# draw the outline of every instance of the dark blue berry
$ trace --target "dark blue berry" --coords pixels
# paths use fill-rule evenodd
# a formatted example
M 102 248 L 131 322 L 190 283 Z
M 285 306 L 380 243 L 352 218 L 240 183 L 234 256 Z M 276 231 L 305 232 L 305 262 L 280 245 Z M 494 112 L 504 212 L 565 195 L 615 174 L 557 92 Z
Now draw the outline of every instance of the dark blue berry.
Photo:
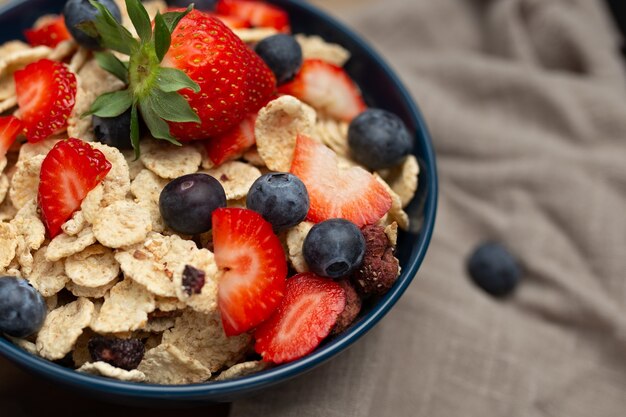
M 274 229 L 278 231 L 294 226 L 298 224 L 305 219 L 309 209 L 309 197 L 305 186 L 299 178 L 292 174 L 288 173 L 268 173 L 257 179 L 250 188 L 246 201 L 247 208 L 256 211 L 262 215 L 264 219 L 271 223 Z
M 214 11 L 218 0 L 168 0 L 167 2 L 169 6 L 176 7 L 182 7 L 186 8 L 193 3 L 196 9 L 203 11 Z
M 366 248 L 365 240 L 362 233 L 356 225 L 346 219 L 330 219 L 315 225 L 309 232 L 303 244 L 303 254 L 309 268 L 313 272 L 321 276 L 336 278 L 348 275 L 358 268 L 362 263 Z
M 167 225 L 175 231 L 183 234 L 192 235 L 206 232 L 211 229 L 211 218 L 214 210 L 221 207 L 226 207 L 226 198 L 224 189 L 217 179 L 205 174 L 189 174 L 175 179 L 166 185 L 160 195 L 159 203 L 161 216 Z
M 471 278 L 478 286 L 488 293 L 495 296 L 505 296 L 511 293 L 516 287 L 522 274 L 521 268 L 512 254 L 503 246 L 497 243 L 487 242 L 478 246 L 470 257 L 467 264 L 468 270 Z
M 0 333 L 5 333 L 11 336 L 22 338 L 29 336 L 37 332 L 41 327 L 45 319 L 47 312 L 47 307 L 44 299 L 38 291 L 34 288 L 25 280 L 20 278 L 4 276 L 0 278 Z
M 92 123 L 96 140 L 102 143 L 119 149 L 132 149 L 132 145 L 130 135 L 131 109 L 128 109 L 127 111 L 116 117 L 108 118 L 93 116 Z
M 77 43 L 86 48 L 91 49 L 97 49 L 101 48 L 98 38 L 89 35 L 80 28 L 93 26 L 96 17 L 99 13 L 98 9 L 91 5 L 89 0 L 68 0 L 65 5 L 63 11 L 66 27 Z M 121 13 L 119 8 L 113 0 L 98 0 L 96 1 L 108 9 L 112 16 L 119 22 L 121 22 Z
M 387 111 L 379 109 L 368 109 L 355 118 L 349 126 L 348 139 L 352 155 L 356 161 L 373 170 L 389 168 L 399 164 L 410 152 L 412 148 L 412 138 L 404 122 L 396 115 Z
M 301 68 L 303 61 L 302 49 L 293 36 L 282 34 L 277 34 L 264 39 L 256 45 L 255 50 L 258 55 L 262 58 L 275 75 L 279 85 L 292 80 Z

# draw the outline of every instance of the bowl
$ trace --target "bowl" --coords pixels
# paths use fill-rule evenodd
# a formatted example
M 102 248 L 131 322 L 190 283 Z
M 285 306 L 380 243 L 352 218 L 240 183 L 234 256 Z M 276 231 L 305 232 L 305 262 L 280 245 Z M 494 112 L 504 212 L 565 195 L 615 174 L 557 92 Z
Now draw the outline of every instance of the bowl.
M 339 43 L 352 53 L 352 58 L 346 66 L 348 72 L 361 88 L 368 105 L 386 109 L 398 115 L 415 135 L 414 153 L 420 163 L 419 190 L 407 210 L 413 226 L 411 231 L 400 234 L 397 253 L 403 272 L 392 289 L 367 311 L 343 334 L 317 348 L 314 352 L 299 360 L 239 379 L 180 386 L 165 386 L 123 382 L 79 373 L 27 353 L 0 336 L 0 354 L 37 376 L 105 400 L 138 405 L 170 405 L 175 406 L 228 401 L 301 375 L 336 356 L 353 344 L 376 325 L 389 311 L 400 298 L 415 276 L 425 256 L 434 227 L 437 201 L 437 179 L 435 157 L 425 122 L 417 106 L 397 76 L 378 54 L 354 32 L 316 8 L 304 2 L 289 0 L 271 0 L 290 14 L 294 33 L 318 34 L 328 41 Z M 38 16 L 47 13 L 59 13 L 65 0 L 19 0 L 0 7 L 0 42 L 21 38 L 23 29 L 30 27 Z

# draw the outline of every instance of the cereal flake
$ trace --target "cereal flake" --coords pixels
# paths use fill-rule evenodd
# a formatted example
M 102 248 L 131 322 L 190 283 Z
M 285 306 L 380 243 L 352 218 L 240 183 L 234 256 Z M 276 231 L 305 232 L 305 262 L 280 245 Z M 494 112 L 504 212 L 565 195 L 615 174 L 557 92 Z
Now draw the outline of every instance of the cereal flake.
M 57 261 L 83 251 L 88 247 L 96 243 L 96 238 L 91 227 L 86 227 L 75 236 L 71 236 L 64 233 L 58 234 L 50 243 L 46 255 L 46 259 L 49 261 Z
M 415 155 L 409 155 L 400 166 L 389 169 L 380 171 L 379 174 L 389 185 L 394 192 L 398 195 L 401 201 L 401 207 L 404 208 L 411 202 L 417 190 L 418 186 L 419 165 Z
M 250 188 L 255 181 L 262 175 L 259 169 L 246 163 L 238 161 L 229 161 L 217 167 L 207 171 L 205 173 L 217 179 L 223 187 L 228 200 L 237 200 L 246 197 Z
M 127 370 L 115 367 L 105 362 L 100 361 L 98 362 L 90 362 L 84 363 L 81 367 L 77 369 L 78 372 L 107 377 L 122 381 L 133 382 L 142 382 L 146 380 L 146 376 L 143 372 L 136 370 Z
M 316 35 L 310 35 L 298 34 L 294 36 L 301 47 L 304 59 L 319 59 L 341 67 L 343 67 L 350 58 L 350 52 L 340 45 L 326 42 L 324 39 Z
M 176 235 L 164 236 L 157 233 L 151 233 L 146 241 L 117 252 L 115 256 L 125 276 L 134 280 L 148 289 L 151 293 L 163 297 L 177 298 L 173 277 L 178 274 L 182 274 L 185 265 L 193 263 L 195 253 L 199 251 L 194 242 L 185 240 Z
M 78 285 L 70 280 L 66 285 L 66 289 L 70 291 L 74 296 L 79 297 L 83 297 L 96 299 L 104 297 L 109 291 L 113 286 L 117 284 L 118 280 L 115 279 L 107 284 L 97 287 L 89 287 Z
M 62 358 L 71 351 L 84 328 L 88 326 L 94 314 L 94 304 L 86 298 L 79 298 L 79 299 L 54 310 L 48 314 L 41 329 L 38 334 L 36 344 L 39 354 L 46 359 L 55 360 Z
M 119 273 L 119 265 L 114 257 L 113 251 L 101 245 L 93 245 L 80 252 L 65 259 L 65 271 L 67 276 L 76 284 L 84 287 L 95 288 L 105 286 L 115 279 Z
M 144 357 L 138 368 L 139 371 L 144 373 L 148 382 L 152 383 L 177 385 L 197 383 L 208 380 L 211 376 L 211 371 L 204 366 L 197 360 L 191 358 L 178 348 L 170 344 L 164 343 L 146 352 Z
M 11 263 L 15 256 L 17 248 L 17 233 L 16 229 L 13 225 L 8 223 L 0 222 L 0 269 L 7 268 Z
M 274 35 L 278 33 L 276 29 L 269 27 L 260 27 L 256 28 L 232 28 L 233 32 L 245 43 L 258 43 L 264 39 Z
M 205 276 L 205 282 L 199 294 L 192 293 L 190 296 L 183 287 L 183 271 L 177 271 L 174 275 L 173 280 L 178 299 L 185 302 L 191 308 L 197 311 L 205 313 L 215 312 L 217 309 L 217 297 L 219 270 L 215 262 L 213 253 L 206 249 L 200 249 L 193 252 L 193 258 L 190 262 L 186 264 L 204 272 Z
M 34 157 L 17 163 L 15 172 L 12 178 L 9 192 L 12 203 L 18 209 L 22 208 L 29 201 L 37 198 L 41 166 L 45 157 L 42 154 Z
M 4 174 L 0 174 L 0 203 L 2 203 L 8 194 L 10 183 L 9 178 Z
M 202 160 L 202 156 L 199 150 L 193 145 L 176 146 L 164 141 L 150 140 L 141 143 L 141 154 L 140 159 L 144 166 L 162 178 L 169 179 L 174 179 L 184 175 L 195 173 L 200 165 Z
M 58 261 L 51 261 L 47 259 L 47 252 L 50 248 L 45 246 L 35 252 L 33 256 L 33 267 L 31 273 L 25 276 L 30 283 L 35 288 L 45 297 L 51 296 L 62 290 L 70 279 L 65 274 L 65 270 L 62 262 Z
M 287 232 L 286 240 L 289 259 L 293 267 L 298 273 L 306 272 L 310 271 L 304 258 L 302 250 L 304 241 L 314 224 L 313 223 L 304 221 L 294 227 L 290 228 Z
M 249 361 L 236 364 L 225 370 L 220 373 L 214 380 L 219 381 L 234 379 L 246 376 L 269 368 L 270 366 L 269 362 L 259 361 Z
M 154 296 L 142 286 L 129 279 L 125 279 L 117 284 L 111 289 L 102 306 L 96 318 L 91 324 L 91 328 L 95 331 L 101 333 L 113 333 L 131 331 L 142 328 L 147 322 L 149 313 L 155 310 L 155 303 Z
M 152 220 L 149 212 L 144 208 L 136 203 L 128 201 L 116 201 L 102 210 L 94 222 L 93 227 L 93 232 L 97 240 L 104 245 L 110 248 L 119 248 L 132 245 L 141 242 L 145 239 L 152 228 Z
M 290 170 L 298 134 L 312 136 L 314 132 L 316 113 L 314 109 L 292 96 L 283 96 L 270 102 L 260 110 L 255 125 L 255 134 L 258 152 L 268 168 L 278 172 L 286 172 Z
M 251 336 L 245 333 L 237 336 L 229 337 L 225 335 L 220 318 L 218 313 L 206 314 L 199 313 L 192 310 L 185 310 L 181 316 L 177 318 L 175 327 L 163 333 L 163 343 L 173 344 L 190 357 L 199 361 L 214 373 L 226 366 L 232 366 L 244 357 L 250 345 Z

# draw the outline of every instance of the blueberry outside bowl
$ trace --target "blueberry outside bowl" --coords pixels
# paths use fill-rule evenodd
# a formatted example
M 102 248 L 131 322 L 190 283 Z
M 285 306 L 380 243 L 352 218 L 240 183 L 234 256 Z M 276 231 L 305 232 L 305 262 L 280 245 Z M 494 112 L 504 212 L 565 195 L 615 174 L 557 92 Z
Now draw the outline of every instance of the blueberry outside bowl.
M 179 386 L 165 386 L 131 383 L 82 374 L 27 353 L 0 336 L 0 354 L 27 371 L 65 386 L 105 400 L 128 404 L 156 406 L 161 405 L 175 406 L 227 401 L 242 397 L 249 393 L 303 374 L 335 356 L 350 346 L 376 325 L 400 298 L 415 276 L 425 256 L 434 227 L 437 201 L 437 179 L 435 157 L 426 126 L 422 116 L 407 90 L 382 58 L 357 35 L 343 25 L 307 3 L 290 0 L 271 0 L 290 13 L 294 33 L 318 34 L 329 41 L 341 44 L 353 54 L 346 68 L 362 89 L 368 105 L 386 109 L 397 114 L 415 134 L 414 152 L 420 163 L 419 191 L 407 210 L 413 226 L 410 232 L 400 234 L 397 253 L 402 267 L 402 274 L 392 289 L 365 313 L 342 335 L 324 344 L 308 356 L 294 362 L 236 380 Z M 47 13 L 59 13 L 65 0 L 20 0 L 0 8 L 0 42 L 22 38 L 22 30 L 31 26 L 38 16 Z

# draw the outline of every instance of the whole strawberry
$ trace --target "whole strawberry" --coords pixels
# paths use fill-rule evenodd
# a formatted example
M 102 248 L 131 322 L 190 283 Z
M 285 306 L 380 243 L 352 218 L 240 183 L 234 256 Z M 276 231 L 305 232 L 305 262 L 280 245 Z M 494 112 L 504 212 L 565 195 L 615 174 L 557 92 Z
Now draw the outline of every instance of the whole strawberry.
M 254 112 L 265 105 L 276 89 L 276 81 L 272 72 L 262 59 L 217 18 L 194 9 L 182 19 L 172 35 L 172 44 L 163 61 L 163 66 L 176 68 L 183 71 L 201 87 L 197 94 L 188 89 L 180 91 L 200 118 L 202 124 L 190 123 L 170 123 L 171 134 L 180 141 L 202 139 L 228 131 L 241 122 L 249 113 Z
M 262 107 L 276 91 L 276 82 L 273 74 L 266 64 L 217 18 L 191 8 L 171 11 L 164 14 L 158 13 L 152 23 L 140 0 L 126 0 L 127 11 L 140 38 L 136 39 L 99 3 L 91 3 L 100 11 L 94 22 L 94 29 L 103 47 L 129 56 L 128 62 L 122 62 L 109 51 L 95 53 L 100 65 L 127 84 L 127 89 L 102 95 L 94 103 L 88 113 L 101 117 L 116 117 L 131 108 L 131 140 L 137 156 L 139 152 L 139 113 L 153 137 L 177 144 L 181 141 L 204 139 L 227 131 L 238 125 L 246 116 Z

